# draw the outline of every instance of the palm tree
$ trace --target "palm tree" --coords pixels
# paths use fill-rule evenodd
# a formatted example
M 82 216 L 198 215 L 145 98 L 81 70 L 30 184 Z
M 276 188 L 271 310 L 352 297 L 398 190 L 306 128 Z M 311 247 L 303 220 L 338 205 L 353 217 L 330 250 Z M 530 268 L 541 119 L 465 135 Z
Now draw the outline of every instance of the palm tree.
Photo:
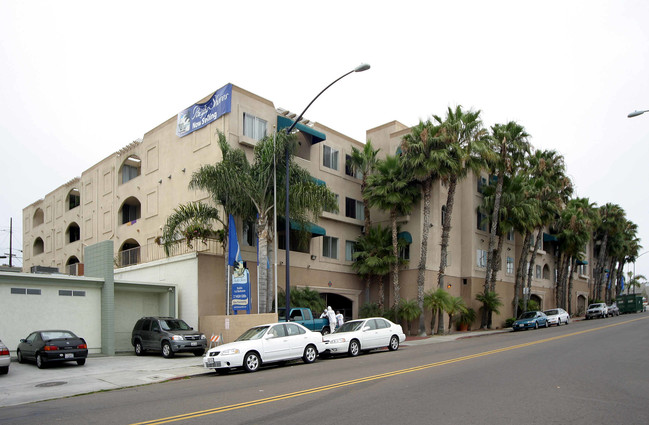
M 379 307 L 382 311 L 384 303 L 383 277 L 389 273 L 391 265 L 397 261 L 392 252 L 391 233 L 390 228 L 379 225 L 369 229 L 367 234 L 360 235 L 357 239 L 354 254 L 354 262 L 351 267 L 362 277 L 366 277 L 366 303 L 369 303 L 370 288 L 370 284 L 372 277 L 377 277 L 379 281 Z
M 429 121 L 421 122 L 412 128 L 410 133 L 404 136 L 401 146 L 402 152 L 408 168 L 412 170 L 414 179 L 421 184 L 423 198 L 422 237 L 418 270 L 417 287 L 418 293 L 417 298 L 420 308 L 423 309 L 425 277 L 427 258 L 428 240 L 430 228 L 430 212 L 433 182 L 439 178 L 438 170 L 447 169 L 455 167 L 450 162 L 457 159 L 450 154 L 448 140 L 437 137 L 440 128 Z M 423 314 L 419 322 L 419 335 L 425 335 L 425 324 Z
M 203 239 L 216 236 L 223 242 L 223 234 L 217 234 L 213 229 L 216 223 L 224 224 L 216 207 L 199 202 L 193 202 L 183 205 L 179 205 L 167 219 L 166 223 L 163 228 L 162 239 L 166 255 L 170 255 L 170 251 L 177 241 L 184 238 L 188 246 L 192 247 L 192 239 Z
M 624 211 L 619 205 L 608 203 L 599 208 L 599 219 L 595 234 L 595 240 L 599 242 L 597 255 L 594 270 L 594 283 L 592 299 L 602 299 L 602 288 L 604 284 L 605 275 L 604 271 L 607 265 L 607 247 L 609 237 L 621 230 L 622 221 L 625 217 Z
M 493 291 L 489 291 L 485 293 L 478 293 L 475 298 L 475 299 L 483 304 L 483 309 L 488 313 L 483 313 L 483 318 L 490 312 L 500 314 L 499 307 L 503 305 L 502 301 L 497 293 Z M 487 323 L 487 328 L 491 328 L 491 323 Z
M 408 331 L 408 335 L 411 335 L 411 322 L 422 315 L 422 310 L 419 306 L 417 300 L 409 300 L 401 299 L 399 306 L 399 316 L 405 320 L 407 324 Z
M 386 159 L 378 162 L 376 168 L 377 172 L 369 177 L 365 195 L 367 196 L 370 206 L 376 206 L 385 211 L 389 210 L 392 236 L 392 255 L 398 259 L 398 234 L 397 217 L 409 213 L 418 198 L 419 190 L 411 181 L 411 177 L 403 166 L 400 157 L 388 155 Z M 399 273 L 399 263 L 392 263 L 392 279 L 394 290 L 394 309 L 398 308 L 400 300 Z
M 453 318 L 455 314 L 460 313 L 460 314 L 465 313 L 468 311 L 467 307 L 464 301 L 461 297 L 453 297 L 449 297 L 446 309 L 449 319 L 449 327 L 448 334 L 452 333 L 452 328 Z
M 284 153 L 287 146 L 292 154 L 295 149 L 295 136 L 278 133 L 275 140 L 271 137 L 267 137 L 258 142 L 254 149 L 252 163 L 249 162 L 244 151 L 239 148 L 232 148 L 227 142 L 223 134 L 219 133 L 219 144 L 223 154 L 223 160 L 215 165 L 205 165 L 192 175 L 189 188 L 207 190 L 216 204 L 223 205 L 227 213 L 240 216 L 244 220 L 251 220 L 256 216 L 256 224 L 258 239 L 259 264 L 267 264 L 268 244 L 275 235 L 268 223 L 274 206 L 273 188 L 274 164 L 277 163 L 277 185 L 279 198 L 285 196 L 283 179 L 285 166 Z M 325 186 L 318 185 L 308 172 L 291 160 L 289 166 L 291 219 L 304 228 L 308 220 L 316 220 L 324 208 L 337 210 L 335 195 Z M 268 282 L 267 267 L 260 267 L 259 284 L 259 310 L 263 313 L 267 312 L 273 298 L 272 286 Z
M 351 163 L 352 170 L 361 174 L 361 193 L 364 193 L 367 186 L 367 179 L 373 171 L 376 165 L 377 159 L 377 155 L 380 149 L 374 149 L 370 140 L 368 140 L 364 146 L 362 151 L 352 146 Z M 368 235 L 371 226 L 370 209 L 368 200 L 364 198 L 364 234 Z
M 435 320 L 439 312 L 445 311 L 448 305 L 450 296 L 448 292 L 441 288 L 438 288 L 435 290 L 432 289 L 426 292 L 424 296 L 424 307 L 431 309 L 432 314 L 431 319 L 431 335 L 435 333 Z M 438 331 L 439 334 L 439 328 Z

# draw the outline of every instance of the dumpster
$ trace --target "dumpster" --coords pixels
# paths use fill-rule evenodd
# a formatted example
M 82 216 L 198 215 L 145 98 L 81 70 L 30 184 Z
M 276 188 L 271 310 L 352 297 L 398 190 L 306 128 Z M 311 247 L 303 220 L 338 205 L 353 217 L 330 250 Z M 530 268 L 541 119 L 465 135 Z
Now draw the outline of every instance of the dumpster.
M 620 295 L 616 300 L 616 302 L 621 314 L 628 313 L 642 312 L 644 307 L 643 304 L 643 298 L 641 294 L 627 294 L 625 295 Z

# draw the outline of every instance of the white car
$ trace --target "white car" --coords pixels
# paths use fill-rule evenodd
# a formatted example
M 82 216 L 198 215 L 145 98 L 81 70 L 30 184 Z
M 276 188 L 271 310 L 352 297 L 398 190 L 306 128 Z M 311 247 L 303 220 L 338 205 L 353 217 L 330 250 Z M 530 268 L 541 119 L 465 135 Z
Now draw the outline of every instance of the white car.
M 399 348 L 399 344 L 404 341 L 406 337 L 401 326 L 381 317 L 365 318 L 344 323 L 341 327 L 336 329 L 333 333 L 323 336 L 327 353 L 332 354 L 346 353 L 351 356 L 356 356 L 362 351 L 379 348 L 386 347 L 391 351 L 395 351 Z
M 1 340 L 0 341 L 0 375 L 5 374 L 7 374 L 9 370 L 10 360 L 10 353 L 6 345 L 5 346 Z
M 560 308 L 556 308 L 552 309 L 546 310 L 544 312 L 547 317 L 547 321 L 548 325 L 555 325 L 559 326 L 562 324 L 569 324 L 570 320 L 570 316 L 564 309 Z
M 262 325 L 251 328 L 245 332 L 233 342 L 225 344 L 209 349 L 203 359 L 204 368 L 214 369 L 220 372 L 226 372 L 231 368 L 241 367 L 248 372 L 255 372 L 263 363 L 268 363 L 292 360 L 302 358 L 305 363 L 313 363 L 320 352 L 324 351 L 324 344 L 320 333 L 311 331 L 300 324 L 281 322 Z

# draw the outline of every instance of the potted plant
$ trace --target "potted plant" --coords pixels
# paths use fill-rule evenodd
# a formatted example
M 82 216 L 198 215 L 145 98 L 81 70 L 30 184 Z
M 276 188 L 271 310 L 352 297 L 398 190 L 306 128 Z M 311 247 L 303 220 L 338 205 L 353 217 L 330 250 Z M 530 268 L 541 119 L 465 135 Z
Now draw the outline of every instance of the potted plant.
M 466 331 L 470 330 L 471 324 L 476 320 L 477 314 L 474 309 L 470 307 L 463 311 L 460 315 L 456 321 L 459 331 Z

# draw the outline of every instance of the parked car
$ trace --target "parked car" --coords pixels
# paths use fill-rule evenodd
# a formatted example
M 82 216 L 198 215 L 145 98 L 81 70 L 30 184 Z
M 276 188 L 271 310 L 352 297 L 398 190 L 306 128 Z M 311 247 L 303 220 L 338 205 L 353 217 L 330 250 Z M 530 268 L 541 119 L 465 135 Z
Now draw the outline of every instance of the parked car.
M 350 356 L 356 356 L 362 351 L 385 347 L 391 351 L 395 351 L 399 348 L 399 344 L 404 341 L 406 337 L 401 326 L 381 317 L 374 317 L 365 319 L 353 320 L 345 323 L 339 328 L 332 333 L 323 337 L 327 354 L 337 354 L 346 353 Z
M 585 316 L 586 320 L 593 319 L 591 318 L 598 317 L 605 318 L 608 314 L 608 310 L 605 303 L 595 303 L 589 305 Z
M 523 313 L 512 325 L 513 331 L 517 331 L 523 329 L 537 329 L 540 327 L 548 327 L 547 316 L 543 312 L 539 311 L 529 311 Z
M 196 331 L 185 322 L 183 320 L 170 317 L 143 317 L 137 321 L 133 329 L 131 341 L 136 355 L 141 356 L 147 351 L 156 351 L 161 352 L 164 358 L 172 358 L 176 353 L 183 352 L 192 352 L 196 357 L 204 355 L 207 345 L 207 340 L 204 334 Z
M 6 345 L 3 344 L 2 340 L 0 340 L 0 375 L 8 373 L 10 364 L 10 354 L 9 350 Z
M 263 364 L 293 360 L 301 358 L 306 364 L 313 363 L 324 348 L 323 337 L 320 333 L 311 331 L 302 325 L 295 323 L 280 322 L 256 326 L 249 329 L 231 343 L 224 344 L 210 349 L 203 358 L 203 364 L 205 368 L 215 369 L 220 372 L 226 372 L 233 368 L 242 368 L 248 372 L 254 372 Z
M 547 317 L 548 326 L 555 325 L 559 326 L 564 323 L 569 325 L 570 320 L 570 316 L 564 309 L 560 308 L 545 310 L 544 313 Z
M 618 306 L 614 303 L 609 306 L 607 306 L 607 313 L 609 317 L 618 316 L 620 315 L 620 312 Z
M 41 330 L 30 333 L 27 338 L 21 339 L 16 351 L 18 363 L 23 363 L 27 360 L 34 361 L 39 369 L 45 368 L 47 364 L 57 362 L 76 361 L 79 366 L 84 365 L 88 354 L 88 350 L 86 341 L 72 332 L 67 330 Z
M 290 310 L 289 321 L 299 323 L 308 329 L 313 331 L 320 332 L 324 335 L 330 333 L 330 327 L 328 318 L 321 318 L 315 316 L 310 308 L 303 308 L 297 307 Z M 280 322 L 285 320 L 285 308 L 278 308 L 278 319 Z

